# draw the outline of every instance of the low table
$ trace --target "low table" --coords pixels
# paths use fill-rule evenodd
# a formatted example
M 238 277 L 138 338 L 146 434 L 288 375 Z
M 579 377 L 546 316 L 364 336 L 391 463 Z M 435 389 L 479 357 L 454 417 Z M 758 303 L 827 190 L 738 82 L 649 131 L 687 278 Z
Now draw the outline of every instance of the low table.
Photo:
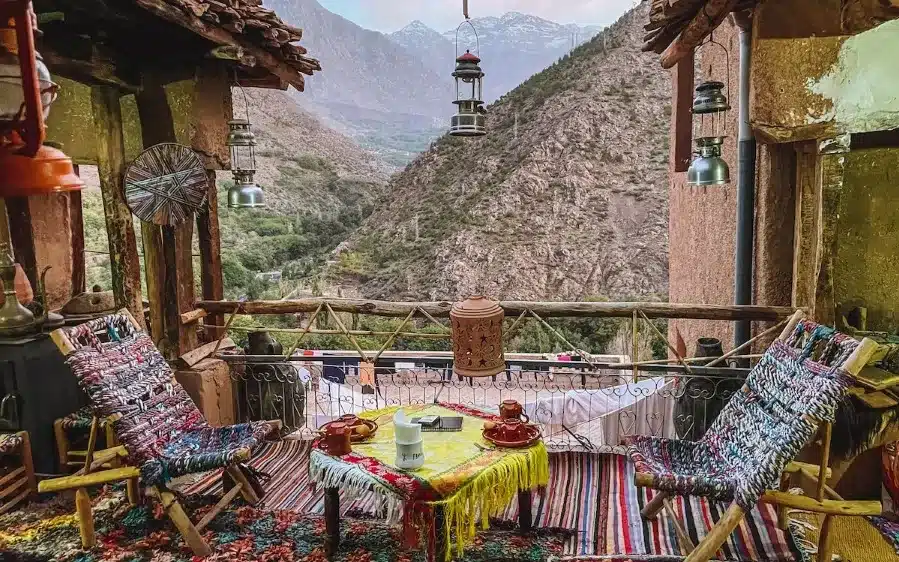
M 428 536 L 429 559 L 442 561 L 450 558 L 450 529 L 454 530 L 456 552 L 462 554 L 465 545 L 474 538 L 478 514 L 482 530 L 487 528 L 489 517 L 500 514 L 517 495 L 519 503 L 519 524 L 523 532 L 532 528 L 531 490 L 545 486 L 548 480 L 548 454 L 542 441 L 523 449 L 494 448 L 481 434 L 484 421 L 499 419 L 492 414 L 458 405 L 442 403 L 437 405 L 403 407 L 409 416 L 439 415 L 463 417 L 462 431 L 423 432 L 424 467 L 414 471 L 404 471 L 393 465 L 396 453 L 392 419 L 399 406 L 365 413 L 359 416 L 377 421 L 381 427 L 368 442 L 354 444 L 352 453 L 335 458 L 314 446 L 310 460 L 310 479 L 325 487 L 326 552 L 329 556 L 337 551 L 339 544 L 339 490 L 352 497 L 373 490 L 383 499 L 389 522 L 403 522 L 407 545 L 413 547 L 422 533 Z

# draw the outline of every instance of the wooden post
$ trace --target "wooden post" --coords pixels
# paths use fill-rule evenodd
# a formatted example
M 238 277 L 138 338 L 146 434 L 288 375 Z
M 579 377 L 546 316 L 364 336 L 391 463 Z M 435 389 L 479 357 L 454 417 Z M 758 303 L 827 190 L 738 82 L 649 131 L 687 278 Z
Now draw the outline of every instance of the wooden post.
M 224 299 L 216 177 L 215 171 L 230 168 L 230 155 L 226 142 L 228 131 L 227 123 L 232 117 L 231 81 L 230 74 L 220 61 L 209 61 L 197 69 L 195 97 L 193 106 L 191 146 L 200 154 L 206 168 L 209 187 L 207 194 L 207 206 L 198 213 L 196 221 L 200 255 L 202 296 L 204 300 L 220 300 Z M 224 314 L 213 312 L 204 323 L 210 325 L 224 325 Z M 207 336 L 210 340 L 218 340 L 222 335 L 222 330 L 217 328 L 207 329 Z
M 164 338 L 169 342 L 163 351 L 170 360 L 196 348 L 196 328 L 192 325 L 183 325 L 180 321 L 180 314 L 193 308 L 194 300 L 192 250 L 193 222 L 189 221 L 176 227 L 164 227 L 141 221 L 144 245 L 145 265 L 153 339 L 157 343 Z M 172 113 L 164 87 L 150 77 L 142 91 L 135 96 L 141 124 L 142 140 L 145 149 L 160 143 L 173 143 L 177 141 Z
M 693 116 L 692 111 L 695 65 L 693 52 L 679 61 L 672 71 L 672 80 L 673 92 L 671 124 L 674 140 L 671 146 L 671 164 L 674 172 L 686 172 L 692 159 L 693 147 Z
M 220 300 L 224 298 L 220 233 L 217 206 L 216 172 L 212 170 L 207 170 L 209 189 L 207 196 L 207 206 L 197 214 L 197 229 L 201 259 L 201 279 L 202 295 L 204 300 Z M 221 327 L 224 323 L 224 314 L 216 313 L 208 315 L 204 323 Z M 222 335 L 222 328 L 206 328 L 207 334 L 210 341 L 218 340 Z
M 330 487 L 325 489 L 324 503 L 326 532 L 325 545 L 325 554 L 330 558 L 338 551 L 340 542 L 340 522 L 339 489 Z
M 519 513 L 518 518 L 520 530 L 524 533 L 530 532 L 533 527 L 533 522 L 532 501 L 531 490 L 521 490 L 518 494 Z
M 127 308 L 143 327 L 144 320 L 140 279 L 140 266 L 133 227 L 132 215 L 124 200 L 123 179 L 125 167 L 125 152 L 122 125 L 122 115 L 119 101 L 120 93 L 117 89 L 104 86 L 93 86 L 91 92 L 94 126 L 97 133 L 97 163 L 103 199 L 109 245 L 113 290 L 117 306 Z
M 72 258 L 72 287 L 71 296 L 76 296 L 86 291 L 86 269 L 85 248 L 82 197 L 80 190 L 68 193 L 71 236 Z M 75 166 L 76 173 L 80 173 L 79 166 Z

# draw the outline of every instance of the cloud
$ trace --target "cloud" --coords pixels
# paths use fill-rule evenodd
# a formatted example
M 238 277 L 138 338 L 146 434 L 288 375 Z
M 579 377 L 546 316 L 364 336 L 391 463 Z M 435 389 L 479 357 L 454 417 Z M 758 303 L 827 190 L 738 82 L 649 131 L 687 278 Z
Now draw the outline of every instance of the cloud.
M 462 0 L 320 0 L 326 8 L 347 18 L 364 27 L 386 32 L 394 31 L 417 19 L 439 31 L 450 29 L 462 21 Z M 561 23 L 596 24 L 608 25 L 612 23 L 626 11 L 639 3 L 635 0 L 469 0 L 469 11 L 472 18 L 501 15 L 511 10 L 530 14 Z

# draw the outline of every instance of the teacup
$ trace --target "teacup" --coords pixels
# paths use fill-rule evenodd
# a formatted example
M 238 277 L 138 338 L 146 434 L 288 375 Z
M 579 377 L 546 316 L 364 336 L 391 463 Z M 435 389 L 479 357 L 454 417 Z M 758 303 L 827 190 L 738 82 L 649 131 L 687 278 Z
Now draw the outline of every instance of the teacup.
M 503 441 L 510 442 L 516 442 L 525 438 L 526 434 L 526 426 L 520 419 L 514 418 L 505 419 L 502 424 L 498 427 L 497 432 L 499 436 Z
M 334 422 L 327 427 L 322 440 L 322 444 L 327 453 L 334 456 L 342 456 L 351 452 L 351 439 L 352 429 L 342 422 Z
M 351 414 L 346 414 L 339 417 L 338 421 L 343 423 L 352 428 L 352 427 L 361 424 L 361 420 L 358 416 Z
M 499 414 L 503 421 L 514 419 L 529 423 L 529 417 L 523 413 L 523 408 L 521 404 L 515 400 L 504 400 L 499 407 Z

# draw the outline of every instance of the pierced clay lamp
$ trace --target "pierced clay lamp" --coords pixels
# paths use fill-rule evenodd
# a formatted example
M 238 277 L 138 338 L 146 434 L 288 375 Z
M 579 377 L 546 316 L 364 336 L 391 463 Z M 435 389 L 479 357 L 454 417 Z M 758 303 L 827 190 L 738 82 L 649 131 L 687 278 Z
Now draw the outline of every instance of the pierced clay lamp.
M 480 296 L 472 296 L 462 302 L 455 303 L 450 313 L 454 361 L 454 371 L 457 375 L 469 377 L 480 377 L 491 376 L 501 373 L 505 370 L 505 361 L 502 343 L 504 311 L 497 303 Z

